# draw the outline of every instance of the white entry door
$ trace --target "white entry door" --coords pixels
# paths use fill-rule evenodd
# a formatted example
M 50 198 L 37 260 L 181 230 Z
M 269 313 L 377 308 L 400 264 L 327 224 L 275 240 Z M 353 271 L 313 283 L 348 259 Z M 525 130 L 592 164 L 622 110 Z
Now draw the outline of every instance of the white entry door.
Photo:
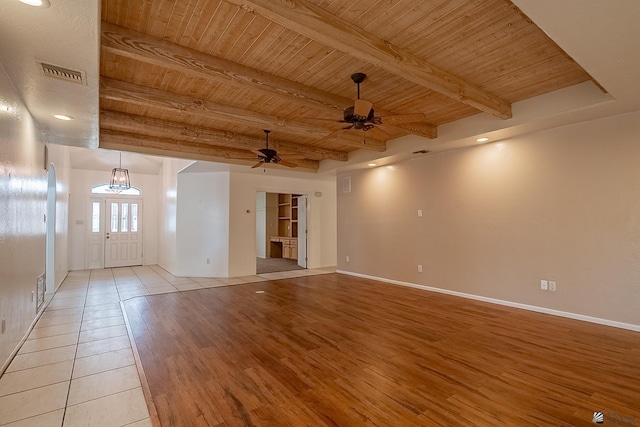
M 106 213 L 105 248 L 105 268 L 142 265 L 142 255 L 143 251 L 142 238 L 142 200 L 138 199 L 125 199 L 107 198 L 105 202 Z
M 307 238 L 308 234 L 307 217 L 307 211 L 308 207 L 307 202 L 307 195 L 298 196 L 298 260 L 298 265 L 304 268 L 307 268 Z

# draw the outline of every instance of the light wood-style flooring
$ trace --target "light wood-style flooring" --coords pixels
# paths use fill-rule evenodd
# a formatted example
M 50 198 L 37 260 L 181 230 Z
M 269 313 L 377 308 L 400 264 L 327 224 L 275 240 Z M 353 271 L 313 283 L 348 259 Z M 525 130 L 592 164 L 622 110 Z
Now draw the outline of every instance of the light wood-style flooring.
M 605 424 L 640 425 L 640 333 L 336 274 L 321 275 L 133 298 L 124 302 L 126 315 L 144 373 L 143 387 L 154 404 L 161 426 L 578 426 L 591 426 L 595 410 L 604 412 Z

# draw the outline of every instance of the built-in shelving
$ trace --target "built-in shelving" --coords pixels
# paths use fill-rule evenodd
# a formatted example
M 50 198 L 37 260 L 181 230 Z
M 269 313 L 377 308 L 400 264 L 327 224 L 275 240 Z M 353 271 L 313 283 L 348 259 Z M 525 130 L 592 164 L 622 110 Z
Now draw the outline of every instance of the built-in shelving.
M 294 194 L 290 194 L 278 193 L 278 236 L 271 236 L 272 250 L 271 248 L 272 257 L 276 257 L 280 256 L 284 258 L 297 259 L 298 216 L 298 195 Z

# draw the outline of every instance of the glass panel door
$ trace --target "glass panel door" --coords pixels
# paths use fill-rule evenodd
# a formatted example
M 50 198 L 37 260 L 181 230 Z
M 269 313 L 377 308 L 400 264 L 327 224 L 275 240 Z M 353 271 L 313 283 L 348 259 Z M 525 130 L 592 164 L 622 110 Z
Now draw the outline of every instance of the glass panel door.
M 107 268 L 112 267 L 133 266 L 142 264 L 142 230 L 140 218 L 142 207 L 142 201 L 133 199 L 107 199 L 107 205 L 109 210 L 110 226 L 109 231 L 105 236 L 104 266 Z

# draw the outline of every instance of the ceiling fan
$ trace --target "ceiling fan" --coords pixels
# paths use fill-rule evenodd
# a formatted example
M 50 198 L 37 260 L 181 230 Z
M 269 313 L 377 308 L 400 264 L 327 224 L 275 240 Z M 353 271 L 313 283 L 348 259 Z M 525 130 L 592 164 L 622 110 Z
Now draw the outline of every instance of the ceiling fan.
M 274 163 L 293 168 L 298 166 L 297 164 L 281 159 L 278 154 L 277 151 L 269 148 L 269 133 L 272 131 L 264 129 L 266 140 L 266 147 L 252 152 L 257 153 L 257 158 L 258 162 L 251 168 L 256 168 L 261 166 L 267 163 Z
M 350 76 L 352 80 L 357 86 L 357 98 L 352 106 L 345 108 L 343 112 L 343 119 L 338 121 L 327 119 L 319 119 L 322 120 L 328 120 L 339 123 L 347 123 L 349 125 L 326 136 L 322 140 L 330 138 L 339 132 L 354 129 L 361 130 L 364 132 L 371 131 L 376 134 L 380 138 L 387 139 L 391 136 L 386 132 L 376 126 L 385 125 L 392 126 L 412 122 L 417 122 L 426 119 L 426 115 L 422 113 L 382 116 L 375 116 L 372 102 L 360 98 L 360 85 L 366 78 L 366 74 L 362 73 L 355 73 Z

